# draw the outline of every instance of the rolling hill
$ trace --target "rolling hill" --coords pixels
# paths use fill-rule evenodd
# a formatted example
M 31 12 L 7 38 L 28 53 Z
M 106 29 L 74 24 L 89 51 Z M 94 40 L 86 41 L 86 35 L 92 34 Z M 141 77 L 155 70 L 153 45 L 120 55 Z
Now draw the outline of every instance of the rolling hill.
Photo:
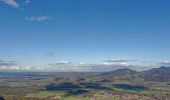
M 146 71 L 142 73 L 142 75 L 145 81 L 149 81 L 160 82 L 169 82 L 170 80 L 170 67 L 167 67 L 163 66 L 159 68 L 154 68 Z
M 141 72 L 137 72 L 137 71 L 126 68 L 122 69 L 118 69 L 114 71 L 103 73 L 98 76 L 102 79 L 107 79 L 113 81 L 130 81 L 136 79 L 136 78 L 139 74 Z
M 162 66 L 162 67 L 150 69 L 150 70 L 140 72 L 126 68 L 122 69 L 118 69 L 113 71 L 103 73 L 98 75 L 99 78 L 101 79 L 105 79 L 113 81 L 126 81 L 141 80 L 155 82 L 170 82 L 170 67 L 168 67 Z

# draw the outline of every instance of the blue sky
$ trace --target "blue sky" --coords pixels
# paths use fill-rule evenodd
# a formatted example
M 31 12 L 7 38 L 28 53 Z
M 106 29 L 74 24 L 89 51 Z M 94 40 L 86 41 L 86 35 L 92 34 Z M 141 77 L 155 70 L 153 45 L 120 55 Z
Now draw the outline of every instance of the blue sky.
M 21 66 L 23 67 L 28 66 L 41 68 L 53 66 L 56 70 L 65 69 L 71 70 L 65 66 L 78 66 L 78 70 L 81 68 L 79 63 L 84 64 L 83 66 L 94 64 L 100 66 L 104 63 L 107 65 L 105 61 L 112 60 L 111 65 L 113 66 L 109 70 L 116 65 L 126 66 L 142 65 L 133 69 L 140 69 L 147 65 L 151 67 L 161 65 L 162 62 L 169 64 L 170 58 L 169 52 L 170 50 L 170 44 L 169 40 L 170 36 L 170 1 L 166 0 L 94 0 L 25 0 L 0 0 L 0 66 L 4 68 L 11 68 L 11 64 L 2 65 L 5 63 L 10 63 L 10 61 L 14 61 L 15 67 Z M 143 62 L 151 62 L 151 64 L 145 63 Z M 96 67 L 97 70 L 103 68 Z M 121 60 L 126 60 L 123 63 Z M 117 60 L 120 60 L 119 64 Z M 60 66 L 57 66 L 59 62 Z M 136 60 L 134 61 L 129 61 L 130 60 Z

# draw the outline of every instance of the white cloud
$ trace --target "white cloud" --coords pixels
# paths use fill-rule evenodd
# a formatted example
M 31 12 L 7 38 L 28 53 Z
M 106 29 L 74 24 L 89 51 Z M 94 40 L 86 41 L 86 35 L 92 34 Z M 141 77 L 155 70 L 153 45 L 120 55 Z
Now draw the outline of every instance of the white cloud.
M 160 61 L 160 66 L 168 66 L 169 68 L 170 64 L 170 61 L 162 61 L 161 63 Z
M 19 64 L 15 61 L 8 61 L 0 60 L 0 66 L 15 66 Z
M 103 62 L 102 65 L 104 65 L 108 66 L 106 65 L 111 66 L 116 65 L 117 66 L 121 66 L 119 65 L 124 66 L 128 66 L 129 64 L 125 62 Z
M 52 57 L 55 55 L 54 52 L 50 51 L 47 53 L 47 56 Z
M 44 16 L 40 15 L 41 16 L 28 17 L 24 18 L 27 20 L 30 21 L 36 21 L 40 22 L 50 20 L 52 18 L 48 16 Z
M 92 67 L 93 67 L 97 64 L 92 64 L 80 63 L 76 64 L 69 61 L 60 61 L 53 63 L 49 64 L 49 66 L 45 68 L 46 70 L 51 71 L 63 72 L 72 71 L 81 72 L 85 72 L 92 71 Z
M 79 63 L 79 65 L 85 65 L 87 63 L 81 63 L 83 62 Z
M 19 66 L 18 62 L 14 61 L 8 61 L 0 60 L 0 70 L 20 70 L 21 67 Z
M 66 61 L 60 61 L 58 62 L 54 63 L 56 64 L 70 64 L 72 62 Z
M 79 63 L 78 65 L 82 67 L 85 66 L 85 67 L 89 66 L 93 67 L 91 66 L 96 66 L 98 64 L 92 63 Z
M 138 60 L 134 60 L 122 59 L 109 59 L 111 60 L 107 60 L 103 61 L 102 65 L 111 66 L 129 66 L 132 62 L 136 62 Z
M 105 60 L 105 62 L 134 62 L 138 60 L 134 60 L 124 59 L 112 59 L 108 60 Z
M 43 69 L 47 70 L 45 71 L 59 72 L 87 72 L 92 70 L 88 70 L 90 69 L 88 67 L 84 68 L 86 67 L 73 66 L 69 65 L 71 66 L 58 66 L 52 67 L 54 66 L 49 66 Z
M 18 9 L 20 5 L 14 0 L 1 0 L 10 6 L 14 8 Z
M 30 2 L 30 0 L 25 0 L 25 4 L 29 4 Z
M 66 61 L 62 60 L 64 61 L 58 61 L 54 63 L 48 65 L 56 66 L 57 65 L 70 65 L 72 63 L 70 61 Z

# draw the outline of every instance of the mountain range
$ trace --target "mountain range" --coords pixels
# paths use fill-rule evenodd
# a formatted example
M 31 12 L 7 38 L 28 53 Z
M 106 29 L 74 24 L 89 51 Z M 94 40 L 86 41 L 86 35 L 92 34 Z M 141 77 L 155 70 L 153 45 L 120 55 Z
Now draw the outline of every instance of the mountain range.
M 145 81 L 158 82 L 170 82 L 170 67 L 169 67 L 161 66 L 163 67 L 155 68 L 145 71 L 142 71 L 140 72 L 126 68 L 122 69 L 119 69 L 112 71 L 99 74 L 97 77 L 101 79 L 113 81 L 128 81 L 141 80 Z

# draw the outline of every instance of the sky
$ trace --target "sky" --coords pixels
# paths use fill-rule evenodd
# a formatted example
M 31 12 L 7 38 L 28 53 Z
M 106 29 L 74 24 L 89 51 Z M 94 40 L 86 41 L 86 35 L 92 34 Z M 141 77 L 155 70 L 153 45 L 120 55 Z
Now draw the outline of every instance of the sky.
M 126 67 L 137 70 L 143 70 L 160 66 L 170 66 L 170 44 L 169 40 L 170 36 L 170 0 L 95 0 L 24 0 L 0 0 L 0 70 L 28 70 L 63 71 L 109 71 L 118 68 L 124 68 Z

